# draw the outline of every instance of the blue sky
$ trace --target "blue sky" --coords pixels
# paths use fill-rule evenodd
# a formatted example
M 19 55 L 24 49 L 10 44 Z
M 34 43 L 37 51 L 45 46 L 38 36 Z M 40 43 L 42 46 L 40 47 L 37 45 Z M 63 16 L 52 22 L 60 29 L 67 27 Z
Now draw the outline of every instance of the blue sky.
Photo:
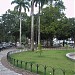
M 65 4 L 66 8 L 65 12 L 67 17 L 75 17 L 75 9 L 74 11 L 75 5 L 75 0 L 63 0 L 64 2 L 64 6 Z M 11 1 L 13 0 L 0 0 L 0 15 L 5 13 L 5 11 L 9 10 L 7 9 L 12 9 L 13 10 L 14 9 L 14 5 L 11 5 Z

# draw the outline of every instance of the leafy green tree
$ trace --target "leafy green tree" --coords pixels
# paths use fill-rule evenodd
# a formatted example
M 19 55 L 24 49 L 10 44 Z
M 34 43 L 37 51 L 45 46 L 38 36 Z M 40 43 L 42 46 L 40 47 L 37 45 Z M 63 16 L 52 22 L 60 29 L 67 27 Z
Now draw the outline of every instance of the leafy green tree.
M 64 40 L 70 37 L 69 27 L 70 29 L 70 27 L 68 23 L 68 19 L 66 17 L 62 19 L 58 22 L 58 28 L 56 33 L 56 37 L 61 40 Z
M 4 41 L 3 40 L 3 33 L 4 35 L 3 30 L 3 25 L 2 16 L 0 16 L 0 42 Z
M 9 37 L 11 41 L 16 43 L 17 41 L 19 41 L 19 19 L 18 18 L 19 18 L 19 12 L 16 12 L 16 11 L 7 10 L 6 13 L 2 15 L 2 21 L 4 22 L 1 25 L 3 28 L 2 29 L 3 30 L 3 38 L 4 38 L 3 40 L 6 39 L 9 41 Z M 27 26 L 28 25 L 28 22 L 27 21 L 28 19 L 27 19 L 27 14 L 26 13 L 21 13 L 21 16 L 22 16 L 22 35 L 26 36 L 26 34 L 29 34 L 29 33 L 27 33 L 26 31 L 29 31 L 27 30 L 28 29 L 28 26 Z M 5 41 L 7 41 L 5 40 Z M 25 30 L 26 29 L 26 30 Z M 4 37 L 5 37 L 5 38 Z M 12 38 L 11 37 L 12 37 Z
M 59 21 L 58 28 L 56 34 L 57 39 L 63 40 L 67 40 L 68 38 L 72 38 L 74 41 L 75 44 L 75 35 L 74 37 L 75 31 L 75 19 L 73 18 L 65 18 L 67 17 L 64 18 Z
M 53 40 L 52 42 L 53 38 L 54 37 L 55 37 L 59 24 L 59 20 L 61 20 L 64 16 L 64 14 L 58 11 L 60 10 L 56 7 L 49 6 L 51 7 L 47 7 L 42 10 L 41 21 L 41 36 L 43 40 L 43 36 L 45 40 L 46 38 L 47 42 L 50 41 L 50 46 L 54 45 L 53 44 Z M 50 8 L 50 12 L 49 10 Z
M 69 18 L 68 20 L 69 30 L 68 28 L 70 35 L 70 36 L 74 41 L 74 48 L 75 46 L 75 18 Z
M 14 15 L 11 15 L 11 14 L 6 13 L 2 15 L 2 21 L 3 21 L 2 26 L 3 26 L 3 35 L 4 35 L 4 41 L 6 41 L 6 39 L 7 39 L 8 42 L 8 39 L 9 39 L 8 37 L 11 35 L 10 33 L 11 33 L 13 26 L 12 24 L 14 22 L 14 18 L 13 19 Z M 7 38 L 6 38 L 7 37 Z
M 39 19 L 38 19 L 39 22 L 38 22 L 38 45 L 40 43 L 40 14 L 41 14 L 40 12 L 42 7 L 44 6 L 45 3 L 48 3 L 51 7 L 54 6 L 53 4 L 55 2 L 55 7 L 57 8 L 58 7 L 58 9 L 63 9 L 64 5 L 63 5 L 63 2 L 59 0 L 34 0 L 35 1 L 35 5 L 39 4 L 39 12 L 38 12 Z M 60 6 L 61 8 L 59 8 Z M 61 2 L 62 2 L 62 3 Z M 60 4 L 61 3 L 61 4 Z M 59 7 L 58 6 L 59 6 Z M 50 9 L 49 9 L 50 10 Z

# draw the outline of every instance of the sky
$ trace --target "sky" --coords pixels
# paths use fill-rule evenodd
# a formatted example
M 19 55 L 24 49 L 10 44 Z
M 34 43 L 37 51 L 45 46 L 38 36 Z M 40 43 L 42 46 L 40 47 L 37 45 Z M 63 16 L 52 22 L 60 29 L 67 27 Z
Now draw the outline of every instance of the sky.
M 64 6 L 65 4 L 66 8 L 65 12 L 67 17 L 75 17 L 75 0 L 63 0 L 64 2 Z
M 75 8 L 74 10 L 75 6 L 75 0 L 63 0 L 64 2 L 64 4 L 66 8 L 65 13 L 68 18 L 71 17 L 69 18 L 74 17 L 75 17 Z M 5 14 L 5 13 L 8 9 L 12 9 L 13 10 L 15 5 L 11 5 L 12 0 L 0 0 L 0 15 Z M 36 10 L 36 12 L 37 12 L 37 11 Z

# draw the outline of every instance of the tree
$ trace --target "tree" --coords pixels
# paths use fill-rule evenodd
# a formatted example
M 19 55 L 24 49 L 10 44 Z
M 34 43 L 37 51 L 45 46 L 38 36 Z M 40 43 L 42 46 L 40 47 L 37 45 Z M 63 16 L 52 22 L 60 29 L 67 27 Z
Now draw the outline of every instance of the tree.
M 40 43 L 40 16 L 41 12 L 40 14 L 42 8 L 46 1 L 47 0 L 34 0 L 35 4 L 36 7 L 38 3 L 39 5 L 39 7 L 38 18 L 39 16 L 38 21 L 38 46 Z
M 16 24 L 17 19 L 16 21 L 15 19 L 15 15 L 12 14 L 7 11 L 6 13 L 2 15 L 2 26 L 3 36 L 3 40 L 1 41 L 8 41 L 6 42 L 11 41 L 13 41 L 11 39 L 12 31 Z M 13 37 L 12 36 L 12 38 L 13 38 Z M 9 39 L 10 39 L 10 40 L 9 41 Z
M 0 42 L 4 41 L 3 40 L 3 25 L 2 16 L 0 16 Z
M 39 19 L 38 20 L 39 22 L 38 22 L 38 44 L 40 44 L 40 15 L 41 14 L 40 11 L 41 11 L 41 9 L 45 3 L 48 3 L 50 8 L 50 6 L 54 6 L 53 4 L 53 2 L 55 2 L 55 5 L 57 9 L 57 6 L 60 6 L 58 7 L 59 9 L 62 9 L 64 6 L 63 3 L 61 3 L 62 1 L 59 0 L 34 0 L 35 4 L 37 6 L 37 4 L 39 4 L 39 12 L 38 12 Z M 59 7 L 62 7 L 62 8 L 59 8 Z M 61 3 L 61 4 L 60 3 Z M 50 10 L 50 9 L 49 10 Z
M 46 39 L 48 43 L 49 40 L 50 42 L 50 46 L 54 45 L 53 44 L 53 37 L 57 36 L 56 35 L 57 30 L 59 25 L 59 20 L 61 20 L 64 16 L 64 14 L 58 11 L 60 10 L 56 7 L 49 6 L 51 7 L 47 7 L 42 10 L 41 21 L 41 31 L 42 39 Z M 50 12 L 49 10 L 50 8 Z
M 70 35 L 70 36 L 74 41 L 74 48 L 75 46 L 75 18 L 69 18 L 68 20 L 69 30 L 68 28 Z
M 7 41 L 5 40 L 9 41 L 17 43 L 15 42 L 19 41 L 19 18 L 18 20 L 19 16 L 19 12 L 8 10 L 7 10 L 5 14 L 2 15 L 2 23 L 0 27 L 1 27 L 1 28 L 0 32 L 1 30 L 3 32 L 1 36 L 3 37 L 2 40 L 3 41 Z M 28 38 L 27 34 L 29 34 L 29 31 L 27 31 L 31 29 L 27 29 L 31 27 L 29 25 L 31 24 L 27 21 L 29 21 L 28 17 L 26 13 L 22 12 L 21 14 L 22 18 L 22 34 L 23 36 L 27 36 Z M 29 27 L 28 28 L 28 26 L 29 26 Z M 4 38 L 4 39 L 3 40 L 3 38 Z
M 23 7 L 25 11 L 25 13 L 27 8 L 29 12 L 29 7 L 30 5 L 28 4 L 30 3 L 24 0 L 15 0 L 10 3 L 12 4 L 16 3 L 17 5 L 17 7 L 16 5 L 14 9 L 18 11 L 19 11 L 20 21 L 20 46 L 21 44 L 21 18 L 22 20 L 21 15 L 22 9 Z
M 59 12 L 63 12 L 64 9 L 65 11 L 65 7 L 62 0 L 57 0 L 55 3 L 55 7 L 58 7 L 59 11 Z
M 58 27 L 56 33 L 56 35 L 57 39 L 62 40 L 64 40 L 70 37 L 69 27 L 70 29 L 70 27 L 68 23 L 68 19 L 65 17 L 63 18 L 61 18 L 58 22 Z

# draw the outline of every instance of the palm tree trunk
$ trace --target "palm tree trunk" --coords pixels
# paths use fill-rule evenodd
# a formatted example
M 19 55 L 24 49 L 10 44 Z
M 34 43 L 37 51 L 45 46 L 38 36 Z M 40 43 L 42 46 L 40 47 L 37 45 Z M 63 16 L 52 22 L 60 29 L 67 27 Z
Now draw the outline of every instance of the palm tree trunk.
M 21 12 L 20 14 L 20 46 L 21 44 Z
M 34 0 L 32 0 L 31 3 L 31 50 L 34 51 Z
M 20 47 L 21 45 L 21 4 L 19 10 L 20 22 Z
M 39 2 L 39 20 L 38 24 L 39 22 L 38 27 L 38 47 L 40 43 L 40 0 Z

